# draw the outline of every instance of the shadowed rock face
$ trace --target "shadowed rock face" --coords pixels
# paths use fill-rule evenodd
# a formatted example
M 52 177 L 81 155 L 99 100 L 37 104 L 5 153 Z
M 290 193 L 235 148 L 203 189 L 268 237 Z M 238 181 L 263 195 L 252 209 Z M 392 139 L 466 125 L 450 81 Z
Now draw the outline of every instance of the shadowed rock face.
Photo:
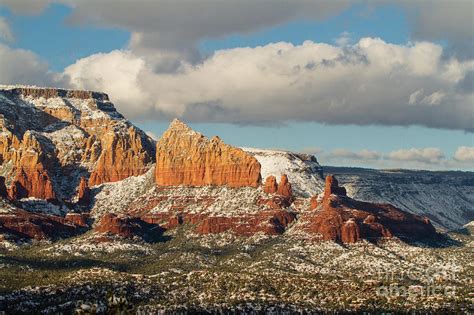
M 275 210 L 271 211 L 263 211 L 255 215 L 251 215 L 231 217 L 211 216 L 206 218 L 199 223 L 195 231 L 200 234 L 215 234 L 230 231 L 241 236 L 250 236 L 260 232 L 269 235 L 273 235 L 282 234 L 288 225 L 295 220 L 295 216 L 293 213 L 282 211 Z
M 263 233 L 269 235 L 275 235 L 284 233 L 288 225 L 292 223 L 297 217 L 294 213 L 277 209 L 275 210 L 263 210 L 258 213 L 244 214 L 232 216 L 222 216 L 210 214 L 183 213 L 175 214 L 177 213 L 164 212 L 152 214 L 148 214 L 141 217 L 143 221 L 153 224 L 157 224 L 166 229 L 172 229 L 184 224 L 192 224 L 196 226 L 195 231 L 199 234 L 216 234 L 226 232 L 231 232 L 239 236 L 251 236 L 257 233 Z
M 118 216 L 112 213 L 108 213 L 102 217 L 97 225 L 94 229 L 95 232 L 105 234 L 111 236 L 117 236 L 125 238 L 130 238 L 139 237 L 151 240 L 161 235 L 163 230 L 157 225 L 148 223 L 138 217 L 122 216 Z
M 89 186 L 87 181 L 83 176 L 80 181 L 79 187 L 78 190 L 78 204 L 81 205 L 88 205 L 91 201 L 91 194 Z
M 192 186 L 225 185 L 232 187 L 243 187 L 247 186 L 256 187 L 260 184 L 260 165 L 256 159 L 242 150 L 225 144 L 217 136 L 210 139 L 194 131 L 179 120 L 174 120 L 157 144 L 156 155 L 156 184 L 164 186 L 188 185 Z
M 41 165 L 38 165 L 38 167 L 34 169 L 26 169 L 20 168 L 17 173 L 10 188 L 10 198 L 14 200 L 29 197 L 33 197 L 50 201 L 56 200 L 56 195 L 54 191 L 53 185 L 49 176 L 47 172 L 42 169 Z
M 80 177 L 88 178 L 90 186 L 108 182 L 118 181 L 131 176 L 143 174 L 155 160 L 155 143 L 144 132 L 135 127 L 116 111 L 106 94 L 97 92 L 48 88 L 0 86 L 0 170 L 5 169 L 6 181 L 12 198 L 34 197 L 42 199 L 72 199 L 80 183 Z
M 82 225 L 79 225 L 75 222 L 59 216 L 39 214 L 32 213 L 22 210 L 17 210 L 7 214 L 0 214 L 0 234 L 4 234 L 9 235 L 15 239 L 33 239 L 37 240 L 56 239 L 70 237 L 78 233 Z
M 312 208 L 316 206 L 314 210 L 308 212 L 300 219 L 303 223 L 300 228 L 308 233 L 320 235 L 321 239 L 326 240 L 332 240 L 344 243 L 354 243 L 362 239 L 372 240 L 376 240 L 381 238 L 398 237 L 402 239 L 414 241 L 421 240 L 436 240 L 438 236 L 434 228 L 427 218 L 422 217 L 405 212 L 389 204 L 376 204 L 357 201 L 347 197 L 343 187 L 339 187 L 336 179 L 332 175 L 326 177 L 326 185 L 324 195 L 321 202 L 313 200 Z
M 0 198 L 7 199 L 8 197 L 8 191 L 5 182 L 5 177 L 1 176 L 0 177 Z

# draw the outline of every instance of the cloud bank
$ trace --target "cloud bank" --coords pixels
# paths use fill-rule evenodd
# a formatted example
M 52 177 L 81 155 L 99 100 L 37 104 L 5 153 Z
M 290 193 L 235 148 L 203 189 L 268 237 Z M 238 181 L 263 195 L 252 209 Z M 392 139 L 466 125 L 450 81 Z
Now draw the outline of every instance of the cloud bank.
M 60 74 L 55 74 L 49 71 L 48 65 L 35 54 L 28 50 L 14 49 L 0 43 L 0 84 L 26 84 L 33 85 L 38 84 L 48 86 L 63 86 L 68 84 L 62 80 L 65 78 Z
M 470 163 L 473 165 L 474 165 L 474 147 L 460 146 L 456 151 L 454 155 L 454 158 L 456 161 Z
M 17 14 L 38 14 L 52 3 L 62 3 L 72 8 L 67 23 L 116 27 L 130 31 L 131 39 L 127 49 L 97 54 L 78 60 L 61 74 L 52 74 L 38 57 L 30 52 L 1 47 L 2 56 L 0 80 L 4 83 L 25 83 L 43 85 L 65 85 L 108 92 L 120 110 L 133 119 L 169 119 L 177 116 L 189 121 L 263 125 L 293 121 L 310 121 L 332 124 L 419 126 L 474 131 L 474 60 L 470 49 L 461 49 L 462 43 L 472 43 L 473 2 L 461 0 L 448 3 L 440 1 L 376 1 L 369 4 L 376 6 L 394 3 L 405 10 L 412 26 L 412 38 L 418 41 L 401 45 L 391 44 L 376 38 L 364 38 L 351 45 L 346 33 L 332 46 L 308 41 L 300 45 L 282 42 L 252 48 L 248 47 L 221 50 L 208 57 L 199 55 L 197 45 L 203 39 L 224 37 L 233 34 L 244 34 L 298 20 L 323 20 L 340 13 L 355 4 L 348 1 L 272 1 L 271 5 L 265 0 L 184 1 L 160 0 L 115 1 L 112 6 L 108 0 L 34 0 L 0 0 L 0 5 L 5 5 Z M 0 22 L 0 32 L 6 40 L 12 37 L 8 24 Z M 447 39 L 447 49 L 431 42 Z
M 204 122 L 224 122 L 242 124 L 263 124 L 292 121 L 311 121 L 332 124 L 381 125 L 418 125 L 435 128 L 456 129 L 474 132 L 474 94 L 465 81 L 469 79 L 474 71 L 474 60 L 442 59 L 443 49 L 440 45 L 427 42 L 418 42 L 399 45 L 387 43 L 377 38 L 362 38 L 358 43 L 343 47 L 307 41 L 300 45 L 282 42 L 252 48 L 248 47 L 216 51 L 213 55 L 197 64 L 184 63 L 174 72 L 156 73 L 143 57 L 138 56 L 129 50 L 94 55 L 80 60 L 65 69 L 65 73 L 71 80 L 71 85 L 77 88 L 100 89 L 110 93 L 122 112 L 134 118 L 146 118 L 167 119 L 177 116 L 189 121 Z
M 316 155 L 321 164 L 326 165 L 346 165 L 382 168 L 430 169 L 436 170 L 445 169 L 474 169 L 474 147 L 460 146 L 451 157 L 447 157 L 439 148 L 407 148 L 395 150 L 388 153 L 384 153 L 367 150 L 353 151 L 345 149 L 337 149 L 327 152 L 319 148 L 314 149 L 309 148 L 304 152 Z

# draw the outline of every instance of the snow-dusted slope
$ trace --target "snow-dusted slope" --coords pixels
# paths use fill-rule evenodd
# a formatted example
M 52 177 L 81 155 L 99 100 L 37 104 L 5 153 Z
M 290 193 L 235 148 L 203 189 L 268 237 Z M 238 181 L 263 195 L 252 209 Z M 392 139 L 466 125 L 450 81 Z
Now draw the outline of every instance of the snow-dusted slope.
M 96 218 L 110 212 L 118 214 L 129 213 L 145 209 L 145 212 L 155 213 L 175 211 L 178 207 L 181 212 L 192 213 L 210 214 L 222 216 L 229 216 L 256 213 L 267 207 L 261 205 L 258 201 L 266 196 L 261 188 L 256 189 L 252 187 L 231 188 L 226 186 L 214 186 L 192 187 L 188 186 L 162 187 L 158 188 L 154 181 L 154 166 L 146 173 L 139 176 L 133 176 L 118 182 L 102 184 L 93 188 L 94 204 L 91 212 L 92 216 Z
M 251 148 L 241 148 L 254 156 L 260 163 L 262 167 L 261 172 L 263 180 L 269 175 L 273 175 L 279 178 L 283 174 L 287 174 L 296 194 L 306 197 L 322 192 L 324 188 L 324 175 L 335 174 L 341 185 L 347 188 L 348 195 L 356 199 L 372 202 L 390 203 L 405 211 L 429 217 L 437 227 L 448 230 L 457 229 L 474 219 L 474 172 L 446 172 L 412 171 L 405 170 L 389 171 L 342 167 L 321 167 L 314 156 L 283 151 Z
M 126 175 L 141 173 L 155 158 L 155 142 L 141 130 L 137 128 L 117 111 L 107 94 L 100 92 L 29 86 L 12 86 L 0 85 L 0 149 L 1 153 L 0 166 L 0 174 L 6 177 L 7 185 L 10 185 L 18 170 L 26 165 L 21 165 L 21 156 L 32 150 L 41 157 L 39 160 L 51 179 L 56 196 L 61 200 L 69 200 L 73 198 L 81 177 L 87 178 L 97 170 L 95 183 L 110 180 L 119 173 Z M 31 143 L 22 141 L 25 135 L 31 135 L 34 143 L 38 143 L 37 148 L 33 148 Z M 105 165 L 112 155 L 113 165 Z M 116 169 L 116 165 L 126 165 L 121 169 Z M 134 163 L 127 161 L 131 155 Z
M 337 167 L 324 167 L 325 174 L 335 174 L 340 184 L 346 188 L 350 197 L 366 201 L 390 203 L 404 210 L 429 217 L 436 226 L 450 230 L 459 228 L 474 219 L 474 172 L 442 172 L 395 170 L 379 170 Z
M 463 226 L 467 228 L 469 227 L 470 228 L 474 228 L 474 221 L 472 221 L 468 223 Z
M 293 153 L 288 151 L 269 150 L 253 148 L 241 148 L 255 157 L 261 165 L 261 173 L 263 181 L 268 175 L 275 175 L 279 181 L 281 175 L 286 174 L 288 177 L 295 194 L 305 197 L 309 197 L 324 190 L 324 180 L 321 167 L 313 155 Z

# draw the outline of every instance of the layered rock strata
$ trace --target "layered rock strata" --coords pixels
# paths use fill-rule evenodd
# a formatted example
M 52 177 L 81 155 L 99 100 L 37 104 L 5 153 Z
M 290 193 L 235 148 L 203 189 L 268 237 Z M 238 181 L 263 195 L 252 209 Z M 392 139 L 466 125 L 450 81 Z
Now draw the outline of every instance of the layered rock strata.
M 438 240 L 438 235 L 428 219 L 405 212 L 389 204 L 376 204 L 358 201 L 352 199 L 346 196 L 345 188 L 339 186 L 337 180 L 332 176 L 327 176 L 324 194 L 323 198 L 314 198 L 311 207 L 316 207 L 301 216 L 301 223 L 298 228 L 312 235 L 317 235 L 323 240 L 331 240 L 343 243 L 354 243 L 363 239 L 374 241 L 383 238 L 397 237 L 406 240 Z
M 116 181 L 132 176 L 143 174 L 155 160 L 155 142 L 118 113 L 106 94 L 97 92 L 48 88 L 4 86 L 0 86 L 0 171 L 5 175 L 12 199 L 32 197 L 43 199 L 71 199 L 79 186 L 81 177 L 89 178 L 89 184 L 94 185 Z
M 260 183 L 260 164 L 256 159 L 242 150 L 223 143 L 219 137 L 207 138 L 201 134 L 194 131 L 182 122 L 175 119 L 157 144 L 156 153 L 156 184 L 164 186 L 188 185 L 192 186 L 225 185 L 231 187 L 257 187 Z
M 162 233 L 163 229 L 156 224 L 148 223 L 137 217 L 125 216 L 119 216 L 112 213 L 108 213 L 102 217 L 94 229 L 95 232 L 111 236 L 116 236 L 126 238 L 140 237 L 149 240 L 153 240 L 159 237 Z
M 52 215 L 40 214 L 28 212 L 23 210 L 18 209 L 10 213 L 4 214 L 0 214 L 0 233 L 14 240 L 30 240 L 28 239 L 42 240 L 57 239 L 70 237 L 81 232 L 83 227 L 88 225 L 80 225 L 73 221 L 63 217 Z

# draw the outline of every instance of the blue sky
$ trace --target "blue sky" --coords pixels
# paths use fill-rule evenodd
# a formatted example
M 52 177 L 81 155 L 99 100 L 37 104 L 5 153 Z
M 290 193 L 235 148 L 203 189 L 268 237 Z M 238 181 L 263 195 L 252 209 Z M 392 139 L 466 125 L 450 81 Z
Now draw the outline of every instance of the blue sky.
M 98 54 L 108 54 L 115 50 L 129 51 L 152 65 L 156 55 L 171 51 L 180 57 L 194 54 L 194 64 L 211 60 L 215 51 L 222 50 L 234 51 L 240 47 L 253 48 L 279 42 L 290 43 L 298 47 L 309 40 L 315 43 L 326 43 L 335 47 L 356 45 L 362 37 L 379 38 L 387 45 L 409 46 L 411 42 L 425 40 L 447 51 L 459 39 L 455 29 L 452 34 L 435 37 L 430 33 L 423 35 L 423 20 L 416 20 L 418 7 L 409 9 L 395 2 L 387 5 L 371 6 L 364 4 L 353 4 L 333 11 L 323 18 L 310 16 L 278 17 L 283 21 L 272 20 L 266 24 L 253 27 L 232 26 L 237 30 L 216 34 L 209 25 L 210 30 L 199 32 L 167 33 L 157 41 L 144 42 L 150 31 L 136 21 L 113 16 L 91 22 L 79 14 L 79 8 L 72 8 L 63 4 L 52 4 L 32 13 L 21 8 L 0 6 L 0 14 L 9 27 L 13 39 L 2 41 L 10 50 L 21 49 L 30 51 L 42 62 L 46 63 L 50 73 L 59 74 L 69 67 L 81 59 Z M 242 121 L 237 118 L 229 120 L 217 118 L 211 121 L 202 118 L 191 121 L 191 126 L 209 136 L 218 135 L 232 145 L 284 149 L 298 151 L 315 152 L 322 164 L 373 167 L 385 167 L 474 170 L 474 159 L 464 149 L 463 161 L 452 159 L 460 147 L 474 148 L 474 133 L 466 131 L 466 119 L 463 126 L 458 128 L 455 122 L 446 129 L 442 123 L 431 123 L 429 117 L 420 119 L 420 123 L 391 123 L 389 119 L 359 122 L 349 119 L 336 119 L 328 120 L 316 118 L 306 120 L 296 115 L 283 121 L 281 117 L 273 124 L 255 122 L 244 117 Z M 134 109 L 128 110 L 129 98 L 109 93 L 115 89 L 104 86 L 119 109 L 127 114 L 131 110 L 133 123 L 158 137 L 166 128 L 172 114 L 133 115 Z M 437 148 L 443 155 L 434 158 L 407 154 L 405 158 L 391 158 L 390 154 L 399 150 L 422 150 L 426 148 Z M 357 153 L 363 150 L 377 152 L 381 158 L 367 159 L 360 156 L 334 153 L 338 149 Z M 187 42 L 174 43 L 173 36 L 189 38 Z M 142 34 L 141 41 L 134 41 L 131 34 Z M 467 113 L 471 115 L 470 127 L 474 126 L 472 119 L 472 112 L 467 105 Z M 160 61 L 153 65 L 157 70 L 164 64 Z M 290 109 L 293 105 L 290 97 L 287 105 Z M 272 107 L 269 107 L 269 117 L 272 117 Z M 215 27 L 219 27 L 220 20 L 216 20 Z M 156 25 L 157 30 L 166 26 Z M 9 84 L 23 82 L 0 82 Z M 158 113 L 164 112 L 160 106 Z M 467 123 L 469 129 L 469 116 Z

